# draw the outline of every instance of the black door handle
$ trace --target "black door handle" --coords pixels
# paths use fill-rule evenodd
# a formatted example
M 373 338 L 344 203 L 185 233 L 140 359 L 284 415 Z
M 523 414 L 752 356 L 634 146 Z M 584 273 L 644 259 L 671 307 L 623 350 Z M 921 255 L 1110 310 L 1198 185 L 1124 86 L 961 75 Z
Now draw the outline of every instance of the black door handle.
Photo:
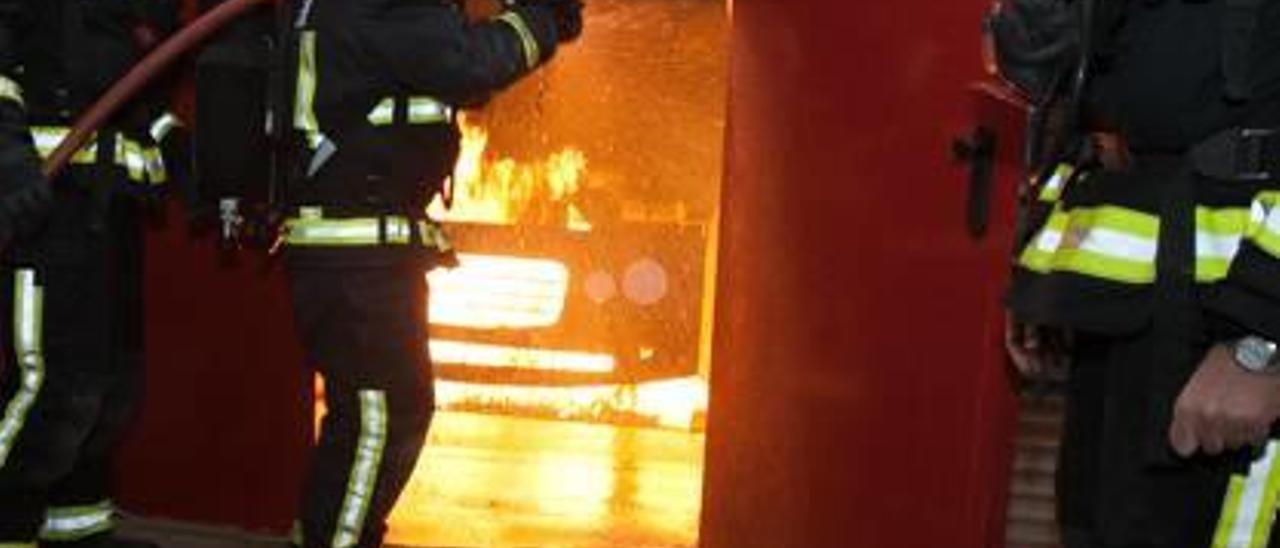
M 996 146 L 996 135 L 994 131 L 984 126 L 976 126 L 969 137 L 955 139 L 952 144 L 952 156 L 955 161 L 967 163 L 969 167 L 969 186 L 966 210 L 966 216 L 968 232 L 975 239 L 982 239 L 988 230 L 993 188 L 994 169 Z

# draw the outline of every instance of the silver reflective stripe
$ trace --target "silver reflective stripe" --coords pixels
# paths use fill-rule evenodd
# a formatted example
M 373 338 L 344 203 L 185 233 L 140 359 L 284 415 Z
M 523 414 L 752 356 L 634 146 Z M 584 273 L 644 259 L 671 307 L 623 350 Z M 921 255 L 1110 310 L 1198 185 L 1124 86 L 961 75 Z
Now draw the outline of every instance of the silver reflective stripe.
M 21 86 L 11 79 L 0 75 L 0 100 L 9 100 L 17 102 L 21 105 L 24 101 Z
M 358 545 L 377 484 L 387 436 L 387 405 L 385 392 L 376 390 L 364 390 L 359 392 L 360 406 L 360 432 L 353 464 L 349 475 L 347 492 L 338 518 L 332 544 L 333 548 L 350 548 Z
M 153 140 L 158 143 L 163 142 L 166 137 L 175 129 L 182 126 L 181 122 L 173 113 L 165 113 L 153 123 L 149 129 L 149 133 Z
M 541 53 L 540 48 L 533 34 L 527 24 L 519 13 L 512 11 L 508 11 L 498 16 L 497 20 L 507 24 L 516 32 L 517 36 L 520 41 L 527 65 L 527 69 L 533 70 L 541 60 Z
M 13 448 L 16 439 L 24 427 L 28 413 L 36 401 L 44 383 L 45 371 L 42 337 L 43 305 L 43 289 L 35 284 L 35 271 L 28 269 L 15 270 L 14 303 L 14 334 L 15 348 L 21 379 L 19 388 L 8 404 L 4 416 L 0 421 L 0 469 L 5 466 Z
M 44 540 L 59 541 L 70 541 L 79 540 L 110 529 L 114 528 L 114 508 L 109 501 L 90 506 L 50 508 L 43 528 L 39 536 Z
M 427 97 L 412 97 L 407 100 L 407 122 L 413 124 L 428 124 L 452 121 L 453 113 L 453 108 L 433 98 Z M 385 98 L 374 107 L 366 117 L 372 125 L 379 126 L 391 125 L 394 121 L 396 104 L 395 98 Z
M 1215 234 L 1204 231 L 1197 231 L 1196 238 L 1196 256 L 1202 259 L 1206 258 L 1231 260 L 1239 250 L 1243 236 L 1242 234 L 1229 235 L 1221 234 Z
M 394 121 L 395 102 L 393 98 L 385 98 L 368 114 L 368 121 L 375 126 L 385 125 L 389 125 Z
M 452 117 L 452 108 L 432 98 L 424 97 L 415 97 L 409 99 L 408 116 L 409 122 L 415 124 L 423 124 L 445 122 L 449 121 Z
M 1280 485 L 1280 471 L 1277 442 L 1272 440 L 1267 446 L 1263 456 L 1251 465 L 1248 476 L 1235 475 L 1230 479 L 1227 495 L 1224 500 L 1220 517 L 1213 541 L 1212 548 L 1263 548 L 1267 546 L 1275 518 L 1277 489 Z
M 1106 228 L 1095 227 L 1085 231 L 1077 248 L 1081 250 L 1133 261 L 1154 261 L 1157 251 L 1157 242 L 1153 239 L 1146 238 Z

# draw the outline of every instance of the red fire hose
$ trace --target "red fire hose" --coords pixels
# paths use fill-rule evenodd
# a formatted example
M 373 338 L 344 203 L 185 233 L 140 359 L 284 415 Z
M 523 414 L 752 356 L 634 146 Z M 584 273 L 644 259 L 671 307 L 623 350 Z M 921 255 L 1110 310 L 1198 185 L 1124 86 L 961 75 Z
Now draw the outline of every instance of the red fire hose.
M 215 32 L 255 6 L 273 0 L 229 0 L 204 14 L 175 34 L 150 53 L 113 86 L 77 120 L 73 128 L 44 163 L 43 170 L 49 180 L 53 180 L 66 166 L 73 155 L 84 146 L 96 130 L 152 80 L 182 55 L 201 43 Z

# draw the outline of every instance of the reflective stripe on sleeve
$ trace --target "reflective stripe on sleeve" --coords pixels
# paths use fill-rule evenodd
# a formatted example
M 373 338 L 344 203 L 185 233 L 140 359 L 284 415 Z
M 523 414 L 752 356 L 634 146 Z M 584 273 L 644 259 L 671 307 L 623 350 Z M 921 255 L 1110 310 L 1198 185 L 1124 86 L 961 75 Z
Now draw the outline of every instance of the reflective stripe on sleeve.
M 540 48 L 532 32 L 523 17 L 518 13 L 514 11 L 507 11 L 497 17 L 497 20 L 507 24 L 514 30 L 521 43 L 523 52 L 526 60 L 527 69 L 531 70 L 537 66 L 541 59 L 541 53 Z
M 8 100 L 16 102 L 20 105 L 24 104 L 23 92 L 20 85 L 8 77 L 0 76 L 0 100 Z
M 1036 272 L 1068 271 L 1129 284 L 1151 283 L 1155 277 L 1154 261 L 1156 253 L 1159 221 L 1154 216 L 1113 206 L 1104 206 L 1095 208 L 1081 208 L 1066 212 L 1055 209 L 1046 225 L 1025 250 L 1018 261 L 1023 267 Z
M 1065 189 L 1067 183 L 1071 178 L 1075 172 L 1075 168 L 1069 164 L 1063 164 L 1059 165 L 1050 176 L 1046 179 L 1041 188 L 1038 199 L 1042 202 L 1050 203 L 1057 202 L 1061 197 Z
M 173 130 L 183 126 L 182 122 L 177 116 L 169 112 L 167 112 L 154 121 L 149 129 L 149 134 L 156 143 L 160 143 L 164 141 Z

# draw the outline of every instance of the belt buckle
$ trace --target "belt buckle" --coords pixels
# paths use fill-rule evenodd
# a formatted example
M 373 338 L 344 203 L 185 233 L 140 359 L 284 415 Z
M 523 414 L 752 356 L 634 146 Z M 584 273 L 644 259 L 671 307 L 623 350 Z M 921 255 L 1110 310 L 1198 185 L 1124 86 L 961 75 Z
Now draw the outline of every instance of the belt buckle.
M 1276 135 L 1277 130 L 1270 128 L 1243 128 L 1238 130 L 1237 147 L 1233 147 L 1233 154 L 1237 167 L 1236 179 L 1255 182 L 1266 181 L 1273 179 L 1273 175 L 1268 168 L 1266 155 L 1268 150 L 1266 146 L 1267 141 Z

